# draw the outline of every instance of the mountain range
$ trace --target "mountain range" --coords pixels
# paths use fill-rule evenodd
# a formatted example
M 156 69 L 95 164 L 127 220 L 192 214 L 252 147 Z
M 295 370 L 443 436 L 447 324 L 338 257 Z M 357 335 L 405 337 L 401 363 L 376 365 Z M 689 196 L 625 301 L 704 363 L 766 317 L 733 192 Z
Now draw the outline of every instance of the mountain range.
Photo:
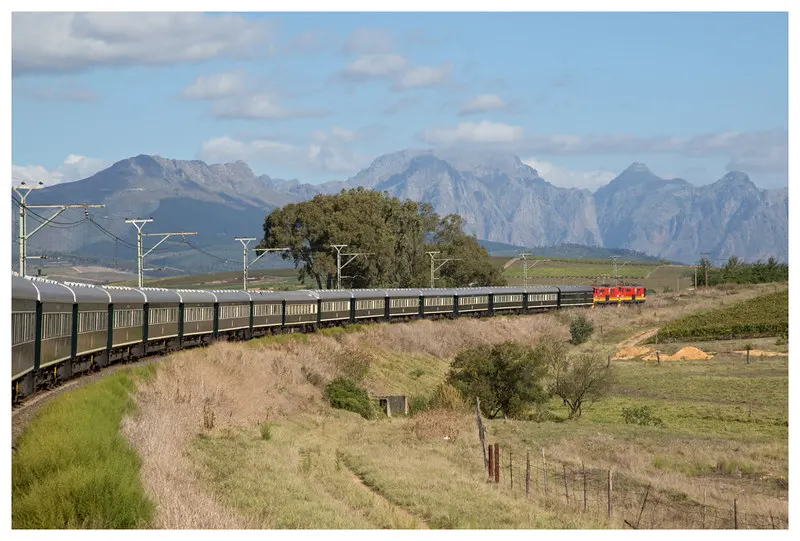
M 187 245 L 167 242 L 147 260 L 189 271 L 229 270 L 241 265 L 242 246 L 233 238 L 239 236 L 261 237 L 264 216 L 275 207 L 312 198 L 317 193 L 332 193 L 358 186 L 384 191 L 394 196 L 432 203 L 438 214 L 458 213 L 465 219 L 467 231 L 483 240 L 519 246 L 551 246 L 569 243 L 598 247 L 633 250 L 680 262 L 696 262 L 702 252 L 710 252 L 713 259 L 736 255 L 747 260 L 772 256 L 788 261 L 788 188 L 761 191 L 744 172 L 731 172 L 709 185 L 697 186 L 681 179 L 661 179 L 641 163 L 635 163 L 597 191 L 554 186 L 514 155 L 496 152 L 405 150 L 381 156 L 348 180 L 315 185 L 255 175 L 245 162 L 210 164 L 144 155 L 124 159 L 86 179 L 36 190 L 28 197 L 28 204 L 103 203 L 107 207 L 90 211 L 96 225 L 88 221 L 75 224 L 81 211 L 70 211 L 30 239 L 31 253 L 37 250 L 96 256 L 102 258 L 135 259 L 135 230 L 124 218 L 154 217 L 144 232 L 196 231 L 199 235 L 185 238 L 193 245 L 229 261 L 225 263 Z M 37 219 L 34 215 L 29 230 L 36 226 Z

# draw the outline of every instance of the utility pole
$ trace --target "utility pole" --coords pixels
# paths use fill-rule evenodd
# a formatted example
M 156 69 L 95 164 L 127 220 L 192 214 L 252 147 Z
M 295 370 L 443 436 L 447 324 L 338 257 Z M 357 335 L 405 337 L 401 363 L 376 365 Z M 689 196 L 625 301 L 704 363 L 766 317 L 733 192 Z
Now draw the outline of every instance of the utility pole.
M 705 262 L 703 263 L 705 272 L 705 288 L 707 289 L 709 285 L 708 282 L 708 268 L 710 264 L 710 260 L 709 257 L 711 253 L 709 252 L 701 252 L 701 256 L 702 256 L 705 258 Z M 702 261 L 702 257 L 701 258 L 701 262 Z
M 88 213 L 88 208 L 101 208 L 105 206 L 101 204 L 66 204 L 44 205 L 27 205 L 26 200 L 28 196 L 33 190 L 45 187 L 41 181 L 36 185 L 28 185 L 23 181 L 18 186 L 12 186 L 12 190 L 19 196 L 19 230 L 18 234 L 19 250 L 19 273 L 22 277 L 26 275 L 26 262 L 29 257 L 27 254 L 27 243 L 28 239 L 66 210 L 72 208 L 82 208 Z M 53 215 L 46 219 L 35 229 L 31 232 L 27 234 L 26 225 L 26 214 L 28 208 L 43 208 L 58 209 Z
M 620 256 L 618 255 L 610 256 L 610 258 L 614 260 L 614 277 L 615 281 L 618 281 L 617 266 L 617 260 L 618 260 Z
M 342 253 L 342 249 L 343 249 L 349 245 L 328 245 L 337 250 L 337 289 L 341 289 L 341 279 L 342 277 L 341 272 L 343 268 L 353 261 L 359 256 L 363 255 L 364 256 L 371 255 L 374 253 Z M 342 264 L 342 256 L 351 257 Z
M 158 233 L 149 233 L 151 234 L 142 233 L 142 229 L 146 223 L 154 222 L 152 218 L 146 219 L 126 219 L 125 223 L 132 223 L 137 229 L 137 257 L 138 279 L 138 287 L 143 287 L 144 258 L 148 255 L 171 236 L 176 235 L 196 235 L 198 232 L 180 232 Z M 147 251 L 143 253 L 143 236 L 163 236 L 163 238 Z
M 435 280 L 435 272 L 443 267 L 447 262 L 454 261 L 459 261 L 462 259 L 453 258 L 441 259 L 437 259 L 435 256 L 441 252 L 438 251 L 433 251 L 429 252 L 425 252 L 431 257 L 430 279 L 431 283 L 430 287 L 433 288 Z M 440 265 L 436 266 L 437 262 Z
M 238 237 L 234 239 L 240 241 L 243 247 L 243 290 L 247 291 L 248 271 L 249 267 L 256 263 L 261 258 L 268 253 L 278 251 L 287 251 L 291 249 L 287 247 L 283 248 L 266 249 L 268 248 L 261 249 L 257 248 L 252 251 L 263 252 L 255 258 L 252 262 L 248 263 L 248 246 L 250 242 L 257 239 L 250 237 L 246 238 L 242 237 Z
M 519 255 L 523 262 L 524 287 L 527 287 L 527 283 L 528 277 L 527 273 L 528 269 L 528 265 L 527 256 L 533 257 L 533 252 L 523 252 L 519 254 Z M 535 262 L 531 265 L 531 266 L 535 265 Z

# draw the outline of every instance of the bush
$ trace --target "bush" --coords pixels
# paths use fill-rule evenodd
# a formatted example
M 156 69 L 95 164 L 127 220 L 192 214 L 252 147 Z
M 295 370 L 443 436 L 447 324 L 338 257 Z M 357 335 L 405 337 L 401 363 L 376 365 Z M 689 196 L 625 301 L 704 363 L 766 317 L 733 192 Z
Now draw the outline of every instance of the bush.
M 635 424 L 641 426 L 652 426 L 663 427 L 664 425 L 662 419 L 654 416 L 649 406 L 640 406 L 642 407 L 623 408 L 622 415 L 627 425 L 628 424 Z
M 415 415 L 431 409 L 431 400 L 430 396 L 426 395 L 420 395 L 416 396 L 410 396 L 408 406 L 409 404 L 409 415 Z
M 348 346 L 335 356 L 335 364 L 339 373 L 343 378 L 351 380 L 355 382 L 360 382 L 364 380 L 374 359 L 372 353 L 356 346 Z
M 545 402 L 548 398 L 543 382 L 546 376 L 549 362 L 550 348 L 542 344 L 534 348 L 510 341 L 493 345 L 484 345 L 460 352 L 453 361 L 447 381 L 472 402 L 476 397 L 480 398 L 482 412 L 489 418 L 494 418 L 501 414 L 512 417 L 521 415 L 528 406 Z M 559 348 L 558 355 L 562 355 L 563 351 Z
M 447 383 L 441 383 L 434 391 L 430 398 L 429 409 L 445 409 L 455 411 L 466 410 L 466 404 L 459 390 L 452 385 Z
M 360 387 L 354 381 L 344 378 L 337 378 L 329 383 L 325 388 L 325 396 L 332 407 L 357 413 L 366 419 L 370 419 L 374 418 L 374 409 L 372 403 L 366 390 Z
M 577 345 L 586 342 L 593 332 L 594 328 L 591 322 L 588 321 L 585 316 L 579 315 L 573 319 L 570 325 L 571 340 L 572 344 Z

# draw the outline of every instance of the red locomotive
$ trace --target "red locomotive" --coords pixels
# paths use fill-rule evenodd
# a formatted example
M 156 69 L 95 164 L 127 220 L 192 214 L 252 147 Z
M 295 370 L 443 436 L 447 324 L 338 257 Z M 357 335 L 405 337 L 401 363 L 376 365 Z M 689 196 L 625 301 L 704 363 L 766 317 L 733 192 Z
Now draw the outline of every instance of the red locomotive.
M 625 286 L 619 285 L 617 286 L 595 286 L 593 296 L 594 305 L 601 304 L 644 303 L 646 299 L 646 288 L 637 285 L 631 286 Z

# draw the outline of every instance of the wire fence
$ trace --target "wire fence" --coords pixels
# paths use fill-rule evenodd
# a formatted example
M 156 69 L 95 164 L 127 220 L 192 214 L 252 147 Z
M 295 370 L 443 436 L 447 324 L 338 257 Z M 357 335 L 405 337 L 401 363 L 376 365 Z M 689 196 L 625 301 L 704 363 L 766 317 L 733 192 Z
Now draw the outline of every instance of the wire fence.
M 498 482 L 499 487 L 521 497 L 538 500 L 548 506 L 556 506 L 566 510 L 589 513 L 606 518 L 610 524 L 629 529 L 788 529 L 788 512 L 773 511 L 766 514 L 747 512 L 736 498 L 731 498 L 729 507 L 724 508 L 718 503 L 697 502 L 681 492 L 657 489 L 651 485 L 645 485 L 630 477 L 609 470 L 560 461 L 547 456 L 528 451 L 520 453 L 495 443 L 488 448 L 489 482 Z

